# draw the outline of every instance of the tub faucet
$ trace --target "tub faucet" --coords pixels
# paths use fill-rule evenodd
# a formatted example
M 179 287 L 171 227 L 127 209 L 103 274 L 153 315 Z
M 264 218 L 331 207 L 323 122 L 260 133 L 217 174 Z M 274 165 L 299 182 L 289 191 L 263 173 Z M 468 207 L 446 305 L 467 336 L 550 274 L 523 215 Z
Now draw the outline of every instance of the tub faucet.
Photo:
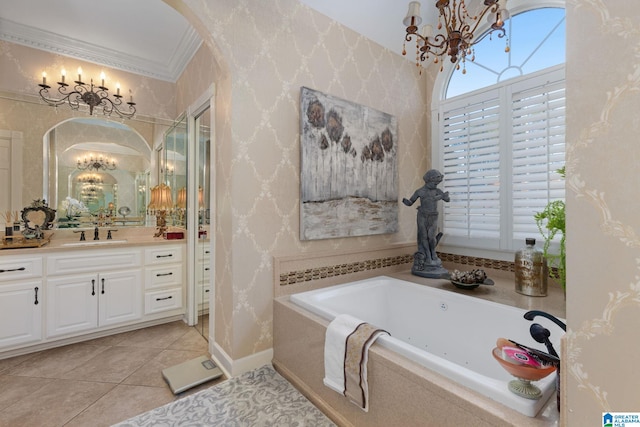
M 550 334 L 549 330 L 537 323 L 533 323 L 530 328 L 530 333 L 533 339 L 538 342 L 544 344 L 550 354 L 554 356 L 558 357 L 558 354 L 554 348 L 550 340 L 549 341 Z M 532 322 L 536 316 L 544 317 L 552 321 L 566 332 L 566 324 L 551 314 L 538 310 L 532 310 L 524 313 L 524 318 Z M 555 366 L 557 371 L 556 380 L 556 403 L 558 411 L 560 411 L 560 366 L 559 364 Z
M 536 316 L 541 316 L 546 318 L 552 321 L 566 332 L 566 324 L 554 316 L 548 313 L 538 310 L 532 310 L 524 313 L 524 318 L 528 320 L 533 321 Z

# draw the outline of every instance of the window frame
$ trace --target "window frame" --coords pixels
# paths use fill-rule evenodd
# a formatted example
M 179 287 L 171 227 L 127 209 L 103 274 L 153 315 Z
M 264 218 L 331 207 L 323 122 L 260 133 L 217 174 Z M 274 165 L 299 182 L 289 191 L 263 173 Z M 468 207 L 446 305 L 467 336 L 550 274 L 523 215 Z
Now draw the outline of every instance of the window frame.
M 432 167 L 442 171 L 444 162 L 440 119 L 442 112 L 441 104 L 445 102 L 450 103 L 473 97 L 482 97 L 484 92 L 490 92 L 502 87 L 521 85 L 523 81 L 545 79 L 547 74 L 562 73 L 564 76 L 565 64 L 561 64 L 532 73 L 506 80 L 495 85 L 475 90 L 449 99 L 445 99 L 448 84 L 452 74 L 455 70 L 455 64 L 450 64 L 437 76 L 432 94 L 431 125 L 431 150 L 433 162 Z M 523 244 L 512 238 L 513 232 L 513 212 L 510 208 L 506 221 L 502 213 L 500 220 L 500 241 L 493 240 L 479 239 L 471 241 L 450 237 L 445 234 L 439 245 L 439 250 L 447 253 L 470 256 L 512 261 L 514 252 Z M 500 146 L 500 180 L 509 182 L 501 183 L 500 206 L 511 208 L 512 204 L 506 205 L 503 200 L 506 194 L 512 194 L 511 181 L 502 178 L 511 175 L 511 135 L 506 143 L 502 140 Z M 509 7 L 512 15 L 535 9 L 549 7 L 565 7 L 564 1 L 544 0 L 532 7 L 516 0 L 514 5 Z M 499 104 L 511 106 L 511 88 L 501 92 Z M 511 118 L 511 114 L 501 114 L 500 121 L 500 129 L 508 128 Z M 444 206 L 440 206 L 439 227 L 443 230 L 444 218 Z M 543 239 L 537 231 L 533 237 Z M 480 28 L 480 32 L 487 30 Z

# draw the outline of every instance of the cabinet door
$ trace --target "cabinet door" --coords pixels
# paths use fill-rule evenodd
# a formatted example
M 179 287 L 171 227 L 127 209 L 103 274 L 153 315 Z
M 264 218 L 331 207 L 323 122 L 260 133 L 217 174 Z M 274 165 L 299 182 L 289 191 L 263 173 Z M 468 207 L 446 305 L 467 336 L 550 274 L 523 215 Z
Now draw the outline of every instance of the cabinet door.
M 4 348 L 19 344 L 34 342 L 41 340 L 42 336 L 42 305 L 41 301 L 42 281 L 31 281 L 18 284 L 4 284 L 0 285 L 0 312 L 3 320 L 0 323 L 0 348 Z
M 95 273 L 85 275 L 67 276 L 47 280 L 47 337 L 51 337 L 96 328 L 98 324 L 98 302 L 99 288 L 98 277 Z
M 130 270 L 99 274 L 99 325 L 103 326 L 136 320 L 141 318 L 142 308 L 142 275 L 140 270 Z

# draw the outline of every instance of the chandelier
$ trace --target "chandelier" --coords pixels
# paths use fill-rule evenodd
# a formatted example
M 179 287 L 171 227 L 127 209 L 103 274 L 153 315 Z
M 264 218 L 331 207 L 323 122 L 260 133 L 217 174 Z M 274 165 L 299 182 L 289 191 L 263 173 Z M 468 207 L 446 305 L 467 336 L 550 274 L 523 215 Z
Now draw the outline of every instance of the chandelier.
M 109 116 L 114 113 L 123 118 L 132 118 L 135 114 L 136 110 L 131 93 L 129 102 L 123 103 L 119 83 L 116 84 L 116 94 L 112 95 L 113 99 L 109 97 L 108 89 L 105 85 L 105 75 L 103 71 L 100 76 L 101 82 L 101 86 L 95 86 L 92 78 L 89 84 L 82 81 L 82 70 L 80 66 L 78 69 L 78 80 L 74 81 L 73 91 L 69 89 L 69 84 L 65 83 L 66 71 L 63 69 L 61 73 L 61 81 L 57 82 L 58 86 L 58 93 L 63 97 L 57 98 L 53 98 L 49 96 L 49 90 L 51 86 L 47 85 L 46 72 L 42 72 L 42 84 L 38 84 L 41 88 L 39 92 L 40 96 L 48 105 L 57 106 L 66 103 L 74 110 L 79 110 L 81 105 L 87 105 L 89 109 L 89 115 L 93 115 L 94 108 L 101 108 L 104 115 Z M 120 110 L 127 105 L 128 105 L 128 111 Z
M 434 63 L 438 63 L 445 55 L 449 56 L 452 63 L 457 63 L 456 69 L 460 69 L 459 58 L 463 65 L 463 74 L 466 74 L 465 62 L 467 55 L 471 55 L 471 61 L 475 60 L 473 46 L 483 40 L 487 35 L 491 36 L 495 31 L 500 39 L 505 37 L 504 20 L 509 19 L 509 14 L 505 7 L 507 0 L 484 0 L 484 8 L 479 14 L 474 16 L 470 15 L 466 7 L 465 0 L 437 0 L 435 6 L 439 12 L 437 29 L 445 31 L 435 35 L 431 25 L 424 25 L 419 33 L 418 28 L 422 21 L 420 14 L 420 3 L 416 1 L 410 2 L 407 14 L 403 21 L 406 28 L 405 41 L 411 41 L 415 35 L 416 43 L 416 66 L 429 59 L 432 54 L 434 58 Z M 489 31 L 478 38 L 474 38 L 474 33 L 486 15 L 491 26 Z M 507 39 L 506 52 L 510 50 Z M 406 50 L 403 45 L 403 55 L 406 55 Z M 443 70 L 443 63 L 439 71 Z
M 87 184 L 102 184 L 103 180 L 101 176 L 97 174 L 84 174 L 77 177 L 77 181 L 80 183 Z
M 88 159 L 85 155 L 83 159 L 77 158 L 77 169 L 82 170 L 93 170 L 97 171 L 102 170 L 116 170 L 116 164 L 114 159 L 106 160 L 101 154 L 94 158 L 93 154 L 90 154 Z

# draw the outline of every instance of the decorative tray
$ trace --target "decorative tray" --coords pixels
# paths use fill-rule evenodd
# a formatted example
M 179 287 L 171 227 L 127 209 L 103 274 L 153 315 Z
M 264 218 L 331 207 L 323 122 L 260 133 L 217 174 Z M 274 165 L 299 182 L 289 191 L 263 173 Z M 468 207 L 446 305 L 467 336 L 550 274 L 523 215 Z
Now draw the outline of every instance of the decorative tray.
M 44 237 L 40 239 L 28 239 L 22 235 L 8 236 L 3 237 L 0 245 L 0 249 L 9 249 L 32 248 L 36 248 L 41 247 L 49 243 L 54 233 L 45 233 Z
M 494 285 L 494 281 L 488 278 L 484 270 L 480 269 L 476 269 L 469 271 L 463 271 L 455 270 L 449 274 L 448 273 L 447 279 L 449 279 L 453 285 L 460 289 L 474 289 L 481 285 L 488 285 L 490 286 Z
M 464 283 L 451 280 L 451 283 L 458 288 L 463 289 L 474 289 L 481 285 L 485 285 L 492 286 L 494 285 L 494 281 L 490 278 L 486 278 L 483 282 L 479 283 L 478 282 L 474 283 Z

